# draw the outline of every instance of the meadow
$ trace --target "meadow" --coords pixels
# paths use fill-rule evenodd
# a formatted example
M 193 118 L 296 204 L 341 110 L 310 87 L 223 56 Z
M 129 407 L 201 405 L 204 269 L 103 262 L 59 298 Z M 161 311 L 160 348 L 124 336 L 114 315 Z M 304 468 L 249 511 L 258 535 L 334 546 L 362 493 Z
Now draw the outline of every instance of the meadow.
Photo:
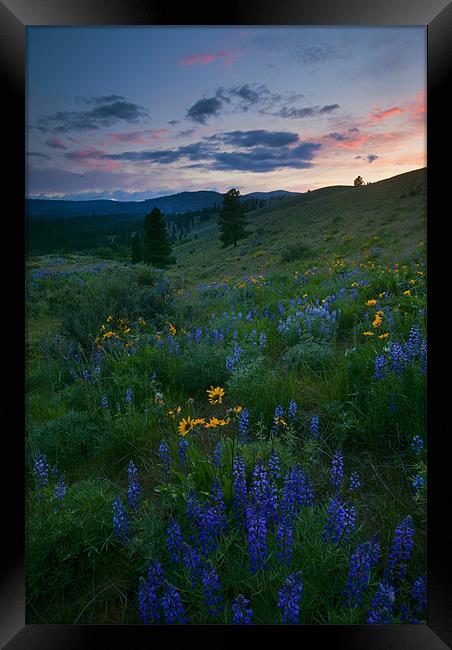
M 27 523 L 27 623 L 220 624 L 334 624 L 423 623 L 426 619 L 426 368 L 425 169 L 360 188 L 327 188 L 277 202 L 248 214 L 249 236 L 235 248 L 220 250 L 214 224 L 197 239 L 177 248 L 177 266 L 167 271 L 75 254 L 30 258 L 27 265 Z

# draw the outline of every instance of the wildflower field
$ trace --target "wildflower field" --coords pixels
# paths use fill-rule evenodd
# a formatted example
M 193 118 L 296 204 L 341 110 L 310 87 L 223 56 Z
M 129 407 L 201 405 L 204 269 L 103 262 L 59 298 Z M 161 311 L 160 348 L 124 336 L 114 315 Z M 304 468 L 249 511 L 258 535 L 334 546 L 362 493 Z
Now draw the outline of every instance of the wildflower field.
M 427 358 L 425 244 L 417 217 L 406 217 L 407 231 L 400 234 L 396 218 L 387 241 L 380 229 L 388 214 L 370 203 L 374 221 L 366 224 L 366 245 L 357 244 L 358 222 L 352 236 L 348 225 L 328 239 L 332 221 L 322 222 L 307 259 L 286 249 L 261 256 L 250 250 L 245 274 L 225 260 L 220 273 L 199 283 L 199 267 L 190 269 L 204 242 L 193 242 L 194 256 L 185 251 L 182 264 L 170 271 L 78 258 L 34 260 L 27 270 L 27 623 L 220 624 L 328 624 L 423 623 L 426 619 L 426 459 L 425 402 Z M 211 265 L 222 265 L 220 249 L 209 244 Z M 388 189 L 387 203 L 398 203 L 400 189 L 393 196 Z

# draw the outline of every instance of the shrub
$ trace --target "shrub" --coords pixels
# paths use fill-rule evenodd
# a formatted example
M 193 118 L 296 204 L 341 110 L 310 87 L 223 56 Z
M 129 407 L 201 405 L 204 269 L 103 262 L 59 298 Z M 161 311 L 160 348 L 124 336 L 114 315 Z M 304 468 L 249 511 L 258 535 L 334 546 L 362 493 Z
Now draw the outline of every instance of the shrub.
M 156 280 L 152 286 L 146 283 L 149 277 L 142 269 L 136 274 L 133 269 L 111 270 L 104 270 L 81 281 L 81 278 L 74 276 L 63 281 L 51 300 L 51 307 L 56 315 L 61 319 L 61 329 L 64 334 L 87 348 L 97 333 L 100 325 L 108 315 L 118 318 L 126 318 L 132 321 L 141 316 L 147 320 L 158 321 L 169 308 L 169 282 Z
M 101 431 L 93 416 L 85 412 L 69 411 L 55 419 L 43 424 L 34 424 L 30 431 L 28 445 L 30 455 L 34 455 L 36 450 L 46 455 L 50 463 L 57 465 L 61 469 L 69 469 L 77 463 L 96 453 L 99 448 Z
M 311 338 L 307 337 L 289 349 L 283 356 L 283 360 L 286 366 L 306 367 L 312 370 L 321 370 L 328 366 L 332 362 L 334 355 L 331 346 L 324 342 L 320 343 Z
M 296 242 L 286 247 L 286 249 L 282 252 L 281 257 L 281 262 L 290 262 L 298 260 L 312 258 L 315 252 L 312 247 L 306 244 L 300 242 Z

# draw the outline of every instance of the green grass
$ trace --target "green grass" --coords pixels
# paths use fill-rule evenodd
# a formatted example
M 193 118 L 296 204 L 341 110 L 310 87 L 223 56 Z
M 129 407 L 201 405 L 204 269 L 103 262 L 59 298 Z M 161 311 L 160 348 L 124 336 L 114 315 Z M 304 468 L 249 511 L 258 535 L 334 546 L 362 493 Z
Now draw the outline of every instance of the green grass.
M 249 215 L 250 236 L 233 249 L 219 249 L 215 224 L 209 224 L 198 239 L 176 247 L 177 266 L 166 272 L 117 263 L 99 269 L 99 260 L 77 256 L 35 258 L 29 261 L 27 315 L 27 623 L 140 623 L 136 590 L 152 559 L 161 562 L 168 580 L 178 588 L 190 623 L 230 623 L 232 600 L 241 592 L 251 601 L 255 623 L 279 623 L 278 592 L 288 574 L 300 570 L 303 576 L 300 621 L 311 624 L 365 624 L 372 598 L 383 575 L 395 528 L 406 515 L 412 515 L 416 539 L 407 567 L 407 579 L 398 586 L 392 621 L 399 622 L 403 604 L 415 606 L 409 591 L 414 580 L 425 571 L 425 488 L 416 494 L 411 485 L 416 475 L 426 476 L 425 453 L 416 454 L 410 447 L 414 434 L 425 440 L 425 377 L 418 357 L 400 374 L 375 379 L 375 358 L 387 354 L 390 343 L 406 344 L 413 324 L 425 335 L 424 203 L 425 170 L 419 170 L 361 188 L 328 188 L 278 201 Z M 244 459 L 249 490 L 257 462 L 268 463 L 272 449 L 280 456 L 281 474 L 275 484 L 280 499 L 286 472 L 299 463 L 312 484 L 315 500 L 295 516 L 292 566 L 282 566 L 277 557 L 276 529 L 267 534 L 267 570 L 250 573 L 248 540 L 233 514 L 233 459 L 238 450 Z M 210 558 L 220 577 L 224 610 L 214 622 L 207 615 L 200 586 L 193 588 L 186 568 L 170 559 L 165 532 L 171 517 L 179 521 L 185 540 L 195 533 L 185 513 L 190 490 L 208 501 L 214 477 L 220 480 L 229 523 Z M 344 455 L 343 500 L 356 508 L 356 527 L 344 543 L 325 542 L 322 537 L 333 492 L 330 461 L 339 447 Z M 378 532 L 382 558 L 372 573 L 362 606 L 354 609 L 344 604 L 342 592 L 347 581 L 350 559 L 357 546 Z M 137 466 L 143 499 L 136 513 L 128 506 L 130 541 L 124 546 L 114 532 L 112 504 L 115 496 L 127 503 L 128 461 Z M 185 417 L 230 419 L 227 424 L 213 428 L 198 427 L 188 433 L 188 460 L 185 472 L 180 465 L 178 424 Z M 35 486 L 33 464 L 37 454 L 45 454 L 50 471 L 48 486 Z M 286 425 L 290 399 L 298 402 L 297 420 L 274 431 L 274 407 L 282 405 Z M 249 410 L 250 428 L 246 443 L 240 444 L 238 418 L 231 409 L 239 405 Z M 158 448 L 166 439 L 171 455 L 171 481 L 165 482 Z M 221 386 L 226 391 L 222 404 L 208 404 L 207 388 Z M 60 502 L 53 492 L 61 475 L 69 488 Z M 358 472 L 362 487 L 349 494 L 350 473 Z M 219 441 L 223 450 L 221 468 L 213 464 L 213 453 Z M 320 419 L 320 437 L 310 435 L 313 415 Z M 240 348 L 234 369 L 226 367 L 237 343 Z M 328 320 L 318 314 L 324 300 L 328 306 Z M 382 310 L 382 325 L 374 326 L 375 311 Z M 366 304 L 376 298 L 379 306 Z

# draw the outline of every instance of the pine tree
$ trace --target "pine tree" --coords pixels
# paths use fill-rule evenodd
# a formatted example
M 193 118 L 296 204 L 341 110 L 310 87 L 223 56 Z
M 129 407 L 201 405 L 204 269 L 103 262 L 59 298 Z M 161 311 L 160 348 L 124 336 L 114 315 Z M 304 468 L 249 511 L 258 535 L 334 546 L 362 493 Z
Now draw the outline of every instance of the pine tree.
M 175 261 L 171 256 L 171 246 L 166 229 L 166 222 L 160 210 L 155 206 L 145 218 L 143 245 L 143 259 L 146 264 L 154 266 L 158 268 L 164 268 Z
M 237 241 L 247 236 L 245 225 L 245 210 L 242 204 L 239 190 L 232 188 L 223 196 L 223 206 L 219 212 L 219 219 L 218 223 L 220 231 L 220 240 L 222 243 L 222 249 L 231 244 L 237 245 Z
M 132 242 L 131 261 L 133 265 L 143 260 L 143 256 L 142 245 L 141 237 L 139 233 L 135 233 L 132 238 Z
M 354 186 L 356 187 L 360 187 L 364 185 L 363 177 L 359 176 L 358 177 L 354 179 Z

